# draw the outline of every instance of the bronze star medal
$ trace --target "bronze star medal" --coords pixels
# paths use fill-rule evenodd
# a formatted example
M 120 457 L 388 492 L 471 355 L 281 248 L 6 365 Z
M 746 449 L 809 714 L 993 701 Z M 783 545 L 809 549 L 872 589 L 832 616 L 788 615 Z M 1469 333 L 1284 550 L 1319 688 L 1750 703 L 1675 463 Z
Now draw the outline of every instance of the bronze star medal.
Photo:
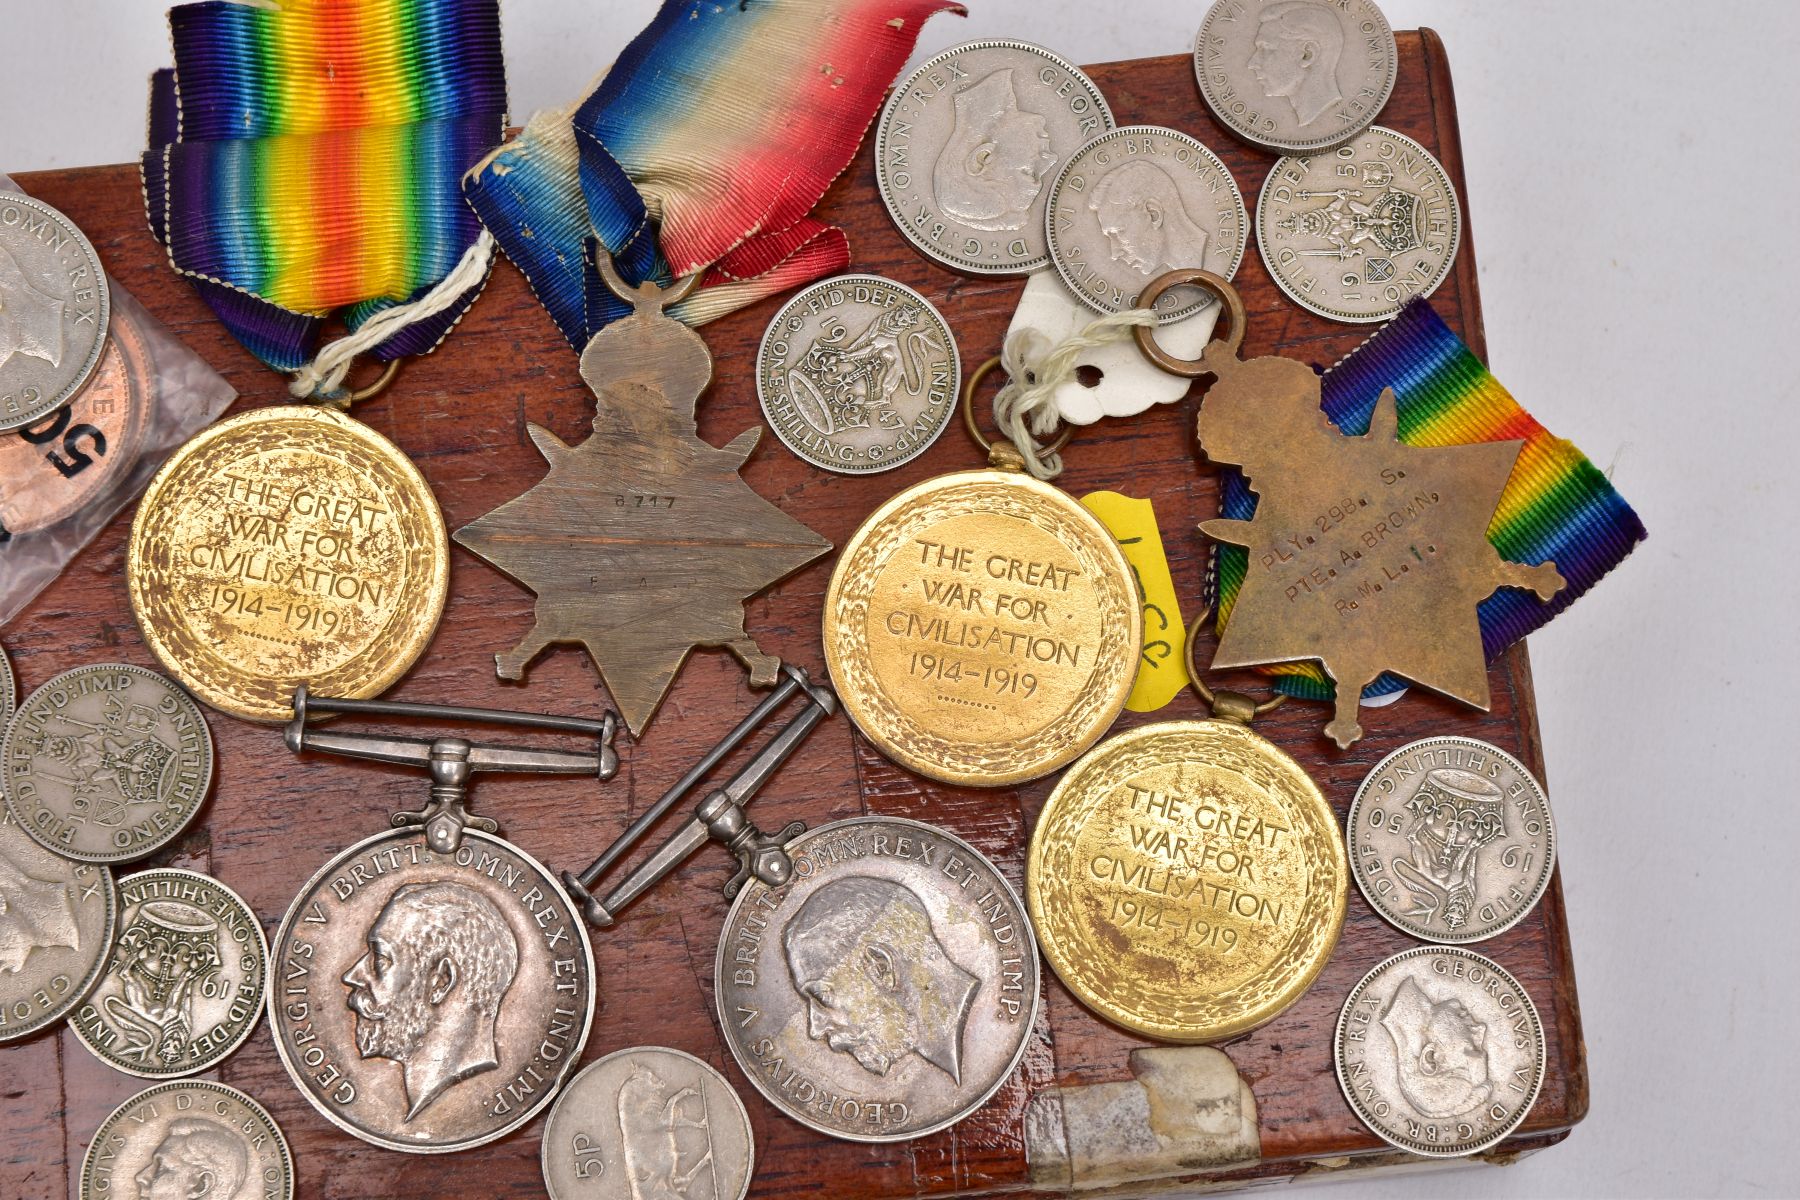
M 500 677 L 520 680 L 528 663 L 552 642 L 585 644 L 634 736 L 647 726 L 688 652 L 695 646 L 725 646 L 749 668 L 753 687 L 774 684 L 780 664 L 745 633 L 743 602 L 832 548 L 829 543 L 755 493 L 737 474 L 761 434 L 749 429 L 721 449 L 698 437 L 694 405 L 713 374 L 711 357 L 699 335 L 661 311 L 692 288 L 630 287 L 619 281 L 607 261 L 603 273 L 635 311 L 596 334 L 582 354 L 582 376 L 598 397 L 593 437 L 573 448 L 542 427 L 529 425 L 530 435 L 551 466 L 547 478 L 527 492 L 456 532 L 455 540 L 538 594 L 535 626 L 517 648 L 496 657 Z
M 1346 436 L 1323 414 L 1320 378 L 1305 364 L 1273 355 L 1244 361 L 1237 356 L 1244 323 L 1242 302 L 1225 281 L 1197 272 L 1174 272 L 1157 282 L 1199 282 L 1225 297 L 1231 320 L 1230 337 L 1212 342 L 1198 362 L 1185 364 L 1146 350 L 1165 369 L 1216 376 L 1198 417 L 1198 437 L 1210 460 L 1241 466 L 1259 498 L 1253 519 L 1205 521 L 1200 528 L 1210 536 L 1249 548 L 1246 578 L 1232 608 L 1221 614 L 1221 638 L 1211 666 L 1225 669 L 1315 658 L 1336 684 L 1335 713 L 1325 732 L 1344 748 L 1363 735 L 1356 712 L 1362 690 L 1386 671 L 1485 710 L 1490 692 L 1476 605 L 1502 586 L 1530 588 L 1546 601 L 1566 583 L 1551 563 L 1528 567 L 1504 561 L 1485 535 L 1523 443 L 1518 441 L 1421 448 L 1398 441 L 1394 392 L 1383 390 L 1366 436 Z

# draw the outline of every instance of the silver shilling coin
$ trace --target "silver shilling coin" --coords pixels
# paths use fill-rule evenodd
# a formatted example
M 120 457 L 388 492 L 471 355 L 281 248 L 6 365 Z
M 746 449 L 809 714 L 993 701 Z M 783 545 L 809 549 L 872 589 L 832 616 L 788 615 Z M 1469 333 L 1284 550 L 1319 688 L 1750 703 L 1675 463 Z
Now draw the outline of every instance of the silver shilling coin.
M 742 1200 L 747 1195 L 754 1169 L 754 1136 L 744 1104 L 724 1077 L 707 1063 L 680 1050 L 642 1045 L 617 1051 L 586 1066 L 567 1083 L 546 1120 L 539 1153 L 549 1200 L 635 1200 L 653 1195 Z M 644 1181 L 671 1181 L 678 1186 L 655 1192 L 642 1190 Z
M 222 1083 L 199 1079 L 157 1084 L 126 1100 L 103 1121 L 87 1148 L 79 1184 L 79 1200 L 108 1200 L 113 1197 L 201 1197 L 290 1200 L 294 1197 L 294 1166 L 287 1140 L 267 1109 L 243 1092 Z
M 60 856 L 86 862 L 123 863 L 146 857 L 178 837 L 197 814 L 212 782 L 215 747 L 199 706 L 179 685 L 157 673 L 129 664 L 92 664 L 61 673 L 43 684 L 21 703 L 0 744 L 0 785 L 12 814 L 31 837 Z
M 34 423 L 70 400 L 86 384 L 104 349 L 110 309 L 107 277 L 92 244 L 64 214 L 41 202 L 14 192 L 0 192 L 0 433 Z
M 1459 247 L 1462 221 L 1459 201 L 1447 172 L 1431 153 L 1411 138 L 1382 127 L 1372 127 L 1333 151 L 1278 160 L 1266 181 L 1258 200 L 1256 224 L 1259 249 L 1270 276 L 1291 299 L 1313 313 L 1346 323 L 1375 323 L 1392 317 L 1414 296 L 1430 296 L 1448 275 Z
M 85 998 L 104 972 L 116 928 L 117 898 L 111 873 L 105 866 L 74 862 L 51 853 L 26 836 L 7 810 L 0 809 L 0 1043 L 27 1037 L 56 1023 Z
M 268 983 L 268 948 L 257 915 L 240 896 L 213 877 L 187 870 L 161 867 L 118 879 L 120 916 L 106 971 L 95 990 L 70 1014 L 69 1025 L 81 1042 L 100 1060 L 119 1071 L 147 1078 L 177 1078 L 209 1069 L 228 1057 L 252 1032 L 260 1016 Z
M 762 339 L 757 360 L 757 392 L 765 418 L 788 449 L 812 464 L 841 474 L 870 474 L 894 468 L 926 451 L 955 415 L 960 386 L 960 361 L 954 337 L 942 315 L 919 293 L 900 283 L 873 275 L 844 275 L 814 283 L 790 299 L 771 320 Z
M 1099 88 L 1077 68 L 1044 48 L 1020 41 L 986 39 L 952 47 L 924 62 L 894 89 L 879 119 L 875 151 L 878 191 L 896 226 L 922 253 L 953 269 L 976 275 L 1019 275 L 1044 267 L 1049 262 L 1044 230 L 1045 195 L 1058 167 L 1089 138 L 1113 127 L 1113 117 Z
M 1518 981 L 1492 960 L 1460 946 L 1426 946 L 1402 952 L 1377 965 L 1351 991 L 1337 1025 L 1333 1058 L 1344 1095 L 1360 1120 L 1385 1141 L 1401 1149 L 1426 1156 L 1451 1157 L 1475 1154 L 1500 1142 L 1524 1121 L 1539 1093 L 1546 1067 L 1545 1035 L 1536 1008 Z
M 1449 944 L 1477 943 L 1512 928 L 1538 903 L 1549 883 L 1555 864 L 1555 834 L 1549 803 L 1541 786 L 1521 762 L 1495 746 L 1467 737 L 1445 736 L 1416 741 L 1389 754 L 1370 771 L 1356 793 L 1347 818 L 1347 846 L 1354 879 L 1372 908 L 1391 924 L 1419 940 Z
M 1248 238 L 1248 216 L 1243 198 L 1226 165 L 1207 147 L 1184 132 L 1153 126 L 1124 126 L 1093 138 L 1072 155 L 1052 186 L 1046 224 L 1051 260 L 1070 289 L 1097 312 L 1112 313 L 1136 307 L 1138 296 L 1149 283 L 1172 269 L 1203 268 L 1229 280 L 1241 262 Z M 1177 322 L 1217 303 L 1210 293 L 1186 285 L 1166 292 L 1155 304 L 1160 324 Z
M 16 687 L 16 679 L 10 661 L 3 647 L 0 647 L 0 735 L 4 734 L 5 729 L 15 709 L 17 696 Z M 0 793 L 4 792 L 4 773 L 0 771 Z
M 344 850 L 316 873 L 291 904 L 272 942 L 277 981 L 267 1000 L 274 1044 L 289 1075 L 314 1108 L 340 1128 L 375 1145 L 420 1154 L 447 1153 L 491 1142 L 526 1123 L 550 1102 L 581 1056 L 593 1015 L 597 986 L 590 942 L 564 890 L 540 863 L 500 837 L 466 828 L 454 852 L 434 852 L 423 829 L 415 826 L 374 835 Z
M 900 818 L 866 817 L 834 822 L 803 834 L 787 847 L 795 865 L 792 881 L 775 890 L 753 881 L 740 893 L 727 917 L 717 955 L 715 997 L 724 1038 L 745 1074 L 774 1106 L 796 1121 L 833 1137 L 862 1142 L 899 1141 L 944 1129 L 978 1109 L 1013 1075 L 1030 1039 L 1040 992 L 1039 962 L 1027 913 L 1009 884 L 979 851 L 939 828 Z
M 1221 124 L 1238 138 L 1278 153 L 1303 153 L 1331 148 L 1356 135 L 1374 121 L 1391 96 L 1397 77 L 1398 54 L 1394 36 L 1382 11 L 1369 0 L 1216 0 L 1204 19 L 1195 41 L 1194 66 L 1202 97 Z

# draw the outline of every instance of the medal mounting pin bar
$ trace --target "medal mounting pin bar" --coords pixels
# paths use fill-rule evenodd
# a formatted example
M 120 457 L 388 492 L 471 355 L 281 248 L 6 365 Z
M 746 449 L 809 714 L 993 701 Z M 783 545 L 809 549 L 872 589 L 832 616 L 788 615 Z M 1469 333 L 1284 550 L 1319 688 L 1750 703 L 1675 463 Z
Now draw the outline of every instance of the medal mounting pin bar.
M 785 846 L 805 831 L 804 822 L 794 821 L 768 835 L 749 820 L 743 809 L 823 719 L 837 711 L 837 697 L 830 687 L 812 683 L 804 669 L 785 664 L 778 686 L 625 830 L 594 862 L 579 874 L 563 871 L 561 878 L 589 922 L 599 929 L 612 926 L 623 908 L 670 873 L 710 838 L 723 844 L 738 859 L 739 867 L 722 891 L 731 900 L 752 877 L 774 888 L 790 880 L 793 867 Z M 685 823 L 608 894 L 598 898 L 592 890 L 660 818 L 680 803 L 727 757 L 795 696 L 803 696 L 805 707 L 724 784 L 708 792 Z
M 598 720 L 471 707 L 372 700 L 351 700 L 310 696 L 304 685 L 296 690 L 293 700 L 294 717 L 284 732 L 287 745 L 296 755 L 312 751 L 371 761 L 426 768 L 431 776 L 430 803 L 422 810 L 397 812 L 391 817 L 394 827 L 422 826 L 431 850 L 449 855 L 459 847 L 465 827 L 497 835 L 497 821 L 468 814 L 465 800 L 474 775 L 483 772 L 590 775 L 604 782 L 617 774 L 618 758 L 613 743 L 620 721 L 611 711 Z M 593 749 L 581 752 L 541 748 L 487 745 L 452 736 L 430 737 L 321 731 L 311 720 L 328 714 L 379 717 L 415 717 L 447 721 L 509 726 L 585 735 L 593 740 Z

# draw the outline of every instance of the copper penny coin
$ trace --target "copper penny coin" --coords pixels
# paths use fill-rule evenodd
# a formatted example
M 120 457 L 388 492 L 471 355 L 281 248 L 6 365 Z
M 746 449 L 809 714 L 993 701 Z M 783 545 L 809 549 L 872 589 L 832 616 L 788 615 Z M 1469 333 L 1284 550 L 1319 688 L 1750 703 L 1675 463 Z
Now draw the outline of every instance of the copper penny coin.
M 35 422 L 0 436 L 0 528 L 14 535 L 30 533 L 55 525 L 82 509 L 130 473 L 138 458 L 153 401 L 148 383 L 151 368 L 148 351 L 140 334 L 122 319 L 115 319 L 100 362 L 89 385 L 70 403 Z

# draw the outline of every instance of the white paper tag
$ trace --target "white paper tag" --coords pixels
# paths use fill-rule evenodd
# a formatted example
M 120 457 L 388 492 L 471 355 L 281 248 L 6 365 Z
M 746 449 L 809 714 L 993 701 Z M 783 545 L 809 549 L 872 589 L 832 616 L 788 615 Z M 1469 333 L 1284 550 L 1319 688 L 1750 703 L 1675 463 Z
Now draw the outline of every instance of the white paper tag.
M 1073 425 L 1089 425 L 1105 417 L 1127 417 L 1144 411 L 1155 404 L 1176 402 L 1187 394 L 1191 380 L 1163 372 L 1142 355 L 1131 336 L 1116 342 L 1084 352 L 1078 365 L 1092 367 L 1103 373 L 1096 386 L 1087 387 L 1078 379 L 1070 379 L 1055 390 L 1053 401 L 1062 420 Z M 1053 346 L 1084 329 L 1099 314 L 1071 293 L 1053 268 L 1031 274 L 1007 333 L 1028 327 Z M 1157 329 L 1157 342 L 1173 355 L 1186 358 L 1197 358 L 1210 340 L 1220 307 L 1216 305 L 1186 320 Z

